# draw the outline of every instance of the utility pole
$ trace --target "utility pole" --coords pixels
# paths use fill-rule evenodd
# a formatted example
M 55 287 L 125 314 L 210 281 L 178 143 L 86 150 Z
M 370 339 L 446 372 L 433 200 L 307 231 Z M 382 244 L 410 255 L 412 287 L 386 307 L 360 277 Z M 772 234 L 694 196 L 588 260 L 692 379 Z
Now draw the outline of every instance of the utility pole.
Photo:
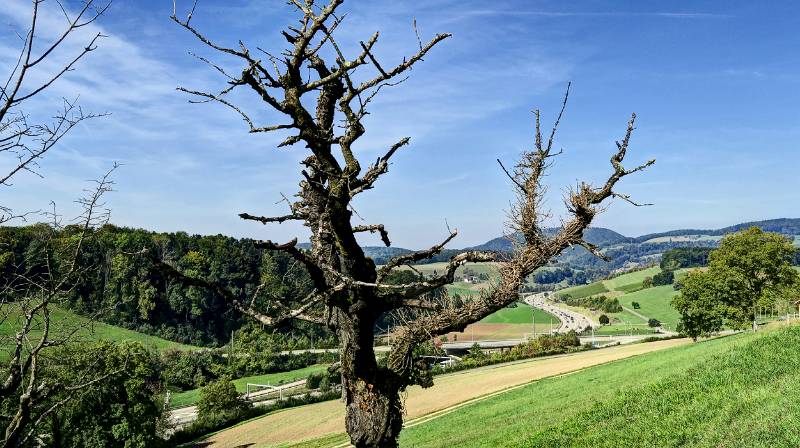
M 231 337 L 229 345 L 228 365 L 230 366 L 231 364 L 231 359 L 233 358 L 233 354 L 234 336 L 235 330 L 231 330 Z

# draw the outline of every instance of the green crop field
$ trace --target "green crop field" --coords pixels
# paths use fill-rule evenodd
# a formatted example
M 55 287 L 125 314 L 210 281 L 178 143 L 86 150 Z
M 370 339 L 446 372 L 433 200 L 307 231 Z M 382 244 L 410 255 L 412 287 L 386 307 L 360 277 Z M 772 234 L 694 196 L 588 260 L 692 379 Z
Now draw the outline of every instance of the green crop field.
M 51 311 L 51 322 L 52 328 L 59 328 L 61 332 L 69 331 L 73 329 L 79 329 L 73 340 L 80 341 L 110 341 L 114 342 L 131 341 L 138 342 L 147 347 L 157 350 L 175 349 L 186 350 L 200 349 L 197 347 L 178 343 L 126 329 L 99 322 L 93 322 L 86 318 L 64 309 L 53 307 Z M 0 359 L 4 359 L 8 356 L 11 342 L 8 338 L 13 336 L 20 326 L 21 313 L 15 304 L 4 304 L 1 313 L 8 313 L 8 318 L 0 324 Z M 41 322 L 37 322 L 29 336 L 34 341 L 41 338 Z
M 517 306 L 513 308 L 504 308 L 487 317 L 480 321 L 483 323 L 496 323 L 519 324 L 527 324 L 532 323 L 533 316 L 532 310 L 534 310 L 537 323 L 549 323 L 550 321 L 559 322 L 558 318 L 540 309 L 532 307 L 524 303 L 517 303 Z
M 574 298 L 581 298 L 603 293 L 609 291 L 602 282 L 596 282 L 590 284 L 571 287 L 558 291 L 557 294 L 561 296 L 568 294 Z
M 800 439 L 795 423 L 800 415 L 800 391 L 795 386 L 800 379 L 800 359 L 794 355 L 800 348 L 800 327 L 754 334 L 748 333 L 701 342 L 593 367 L 568 375 L 541 380 L 524 387 L 483 400 L 404 430 L 401 435 L 401 446 L 426 448 L 454 446 L 465 447 L 503 446 L 526 447 L 584 447 L 699 446 L 703 447 L 734 446 L 798 446 Z
M 278 385 L 288 383 L 307 378 L 310 374 L 322 372 L 326 370 L 329 365 L 318 364 L 291 371 L 255 376 L 245 377 L 233 380 L 233 382 L 236 387 L 237 391 L 244 393 L 246 390 L 247 383 L 260 384 Z M 170 407 L 177 408 L 194 405 L 199 400 L 201 389 L 195 389 L 173 394 L 170 396 Z

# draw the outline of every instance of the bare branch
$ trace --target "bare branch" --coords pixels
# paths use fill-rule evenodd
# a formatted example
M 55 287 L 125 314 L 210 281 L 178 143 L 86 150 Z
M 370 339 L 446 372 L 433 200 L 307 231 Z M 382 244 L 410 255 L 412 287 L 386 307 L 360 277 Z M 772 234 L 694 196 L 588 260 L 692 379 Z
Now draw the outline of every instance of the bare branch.
M 357 233 L 360 232 L 365 232 L 367 231 L 371 233 L 379 232 L 382 240 L 386 247 L 390 247 L 391 245 L 388 234 L 383 224 L 378 224 L 374 225 L 361 225 L 353 227 L 353 232 Z
M 257 216 L 251 215 L 247 213 L 240 213 L 239 216 L 242 219 L 247 220 L 251 220 L 255 221 L 260 222 L 265 225 L 269 223 L 280 223 L 291 220 L 302 220 L 303 217 L 295 214 L 287 215 L 276 217 L 271 217 Z
M 377 275 L 378 281 L 383 280 L 396 267 L 430 258 L 441 252 L 446 244 L 448 244 L 451 240 L 457 236 L 458 232 L 456 230 L 451 232 L 445 240 L 438 244 L 426 250 L 409 253 L 391 258 L 384 266 L 379 269 Z

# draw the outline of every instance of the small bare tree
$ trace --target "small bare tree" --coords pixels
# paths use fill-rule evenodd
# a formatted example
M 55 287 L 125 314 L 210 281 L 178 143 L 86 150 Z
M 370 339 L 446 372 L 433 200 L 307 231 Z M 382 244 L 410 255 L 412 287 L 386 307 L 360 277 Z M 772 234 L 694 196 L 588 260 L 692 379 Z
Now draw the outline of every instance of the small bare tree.
M 82 252 L 95 227 L 107 223 L 108 215 L 101 197 L 113 187 L 109 176 L 116 166 L 103 176 L 77 201 L 82 211 L 74 222 L 75 233 L 68 238 L 61 238 L 63 225 L 53 203 L 53 211 L 41 213 L 51 222 L 37 231 L 36 241 L 39 248 L 34 269 L 12 267 L 9 274 L 0 280 L 0 326 L 13 328 L 13 334 L 0 337 L 0 345 L 10 351 L 0 374 L 0 401 L 3 413 L 0 417 L 4 430 L 0 447 L 14 447 L 24 445 L 37 437 L 37 429 L 44 419 L 56 412 L 70 397 L 71 392 L 90 387 L 107 376 L 82 379 L 73 384 L 59 384 L 42 377 L 47 352 L 70 342 L 86 324 L 69 326 L 55 324 L 52 315 L 55 306 L 63 301 L 85 270 L 79 263 Z M 27 110 L 33 101 L 67 73 L 73 70 L 78 62 L 95 49 L 101 34 L 96 34 L 75 54 L 61 66 L 47 68 L 46 62 L 75 35 L 78 30 L 96 21 L 109 8 L 110 2 L 98 6 L 94 0 L 85 0 L 80 10 L 72 14 L 57 0 L 55 1 L 64 17 L 66 23 L 60 34 L 50 43 L 39 40 L 42 0 L 33 0 L 30 25 L 24 34 L 20 35 L 21 50 L 5 81 L 0 87 L 0 162 L 9 168 L 0 174 L 0 188 L 8 191 L 14 178 L 25 171 L 41 176 L 37 169 L 39 161 L 79 123 L 101 115 L 84 113 L 76 101 L 66 99 L 50 117 L 39 117 Z M 11 206 L 0 204 L 0 225 L 23 220 L 37 212 L 13 210 Z
M 313 281 L 314 291 L 300 304 L 272 302 L 270 311 L 254 307 L 255 298 L 240 297 L 213 282 L 185 276 L 163 263 L 165 272 L 192 284 L 207 287 L 229 300 L 233 307 L 267 325 L 274 326 L 295 318 L 328 326 L 338 336 L 347 432 L 356 447 L 394 447 L 403 424 L 400 392 L 413 383 L 430 384 L 420 373 L 420 363 L 412 357 L 414 347 L 433 337 L 464 328 L 515 301 L 527 276 L 569 247 L 578 245 L 601 257 L 597 248 L 583 239 L 583 234 L 606 200 L 616 197 L 632 202 L 629 197 L 614 191 L 619 180 L 652 164 L 653 160 L 630 170 L 622 166 L 634 125 L 634 115 L 611 160 L 612 173 L 599 188 L 582 182 L 565 199 L 570 216 L 555 236 L 546 236 L 542 226 L 543 177 L 555 154 L 551 148 L 561 114 L 545 141 L 536 112 L 534 149 L 525 152 L 509 175 L 517 198 L 509 213 L 509 228 L 523 237 L 513 254 L 500 261 L 498 254 L 472 251 L 453 256 L 441 276 L 398 285 L 387 280 L 395 269 L 435 256 L 457 235 L 455 230 L 433 248 L 392 258 L 384 266 L 376 266 L 357 243 L 356 235 L 361 232 L 379 233 L 387 247 L 390 241 L 384 224 L 353 225 L 351 203 L 357 195 L 373 188 L 377 180 L 388 171 L 390 158 L 410 141 L 403 137 L 365 169 L 353 153 L 353 144 L 366 132 L 363 122 L 369 104 L 383 88 L 402 82 L 402 76 L 450 34 L 437 35 L 396 66 L 381 64 L 373 53 L 379 33 L 360 43 L 359 53 L 348 59 L 333 35 L 344 19 L 335 12 L 344 0 L 332 0 L 320 6 L 312 0 L 290 0 L 290 4 L 300 15 L 299 23 L 282 32 L 289 46 L 281 55 L 255 54 L 242 42 L 233 48 L 211 41 L 190 23 L 195 7 L 185 18 L 171 17 L 209 47 L 244 63 L 240 72 L 231 73 L 205 58 L 199 58 L 227 77 L 227 87 L 217 92 L 178 88 L 202 100 L 220 103 L 240 115 L 252 133 L 288 130 L 293 132 L 280 146 L 303 144 L 310 154 L 302 162 L 300 189 L 286 216 L 266 217 L 242 213 L 240 218 L 266 224 L 296 220 L 304 223 L 311 231 L 311 250 L 298 249 L 297 239 L 281 244 L 266 240 L 256 243 L 261 248 L 287 252 L 305 266 Z M 432 299 L 429 293 L 453 282 L 456 269 L 467 262 L 501 261 L 499 282 L 477 299 L 465 303 Z M 270 108 L 286 118 L 286 123 L 260 125 L 229 99 L 231 91 L 248 88 Z M 401 316 L 403 324 L 393 331 L 393 342 L 386 366 L 378 365 L 373 348 L 374 324 L 385 312 Z

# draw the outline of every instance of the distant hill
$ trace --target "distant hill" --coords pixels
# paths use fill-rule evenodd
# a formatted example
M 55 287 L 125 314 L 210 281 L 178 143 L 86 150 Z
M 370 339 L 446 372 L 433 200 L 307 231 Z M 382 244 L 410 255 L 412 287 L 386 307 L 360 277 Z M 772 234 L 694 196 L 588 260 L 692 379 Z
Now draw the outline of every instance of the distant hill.
M 645 265 L 656 263 L 664 251 L 676 247 L 716 247 L 721 236 L 754 226 L 760 227 L 766 231 L 779 233 L 800 240 L 800 219 L 780 218 L 742 223 L 718 229 L 684 229 L 648 234 L 636 237 L 629 237 L 609 229 L 600 227 L 590 227 L 584 232 L 587 241 L 598 246 L 612 261 L 606 262 L 596 257 L 581 247 L 573 247 L 564 252 L 556 261 L 575 269 L 592 271 L 592 277 L 631 265 Z M 490 240 L 482 244 L 462 249 L 448 249 L 432 259 L 423 262 L 435 262 L 446 261 L 455 254 L 468 250 L 507 252 L 512 251 L 512 243 L 509 237 L 501 236 Z M 378 264 L 383 264 L 392 257 L 411 252 L 409 249 L 396 247 L 366 246 L 362 250 Z M 545 233 L 552 235 L 556 232 L 557 228 L 548 228 Z M 299 247 L 310 248 L 309 243 L 302 243 Z M 512 235 L 512 238 L 520 239 L 520 235 Z
M 606 246 L 623 243 L 631 242 L 633 239 L 625 236 L 609 229 L 598 227 L 590 227 L 583 233 L 588 242 L 599 246 Z M 496 251 L 505 252 L 512 250 L 512 241 L 507 237 L 503 236 L 490 240 L 483 244 L 464 249 L 467 250 Z M 552 235 L 558 230 L 556 228 L 550 228 L 545 230 L 545 234 Z M 521 235 L 515 233 L 512 237 L 521 242 Z
M 759 227 L 765 231 L 779 233 L 788 236 L 793 236 L 800 235 L 800 219 L 780 218 L 774 219 L 748 222 L 713 230 L 703 229 L 683 229 L 643 235 L 635 238 L 635 242 L 642 242 L 658 238 L 695 235 L 722 236 L 728 233 L 735 232 L 755 226 Z

